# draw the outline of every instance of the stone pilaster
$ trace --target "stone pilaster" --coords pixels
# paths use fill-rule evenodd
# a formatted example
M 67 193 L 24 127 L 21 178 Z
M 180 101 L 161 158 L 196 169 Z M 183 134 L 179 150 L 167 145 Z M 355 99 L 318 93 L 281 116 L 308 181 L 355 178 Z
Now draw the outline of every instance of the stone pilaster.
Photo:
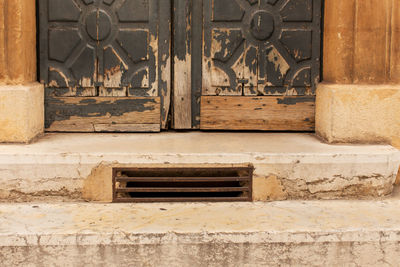
M 38 135 L 43 132 L 44 118 L 44 107 L 43 86 L 36 82 L 37 77 L 36 66 L 36 29 L 35 6 L 35 0 L 0 0 L 0 142 L 28 142 Z
M 367 143 L 391 143 L 395 145 L 400 142 L 400 4 L 398 0 L 325 0 L 325 7 L 323 77 L 324 83 L 320 84 L 317 93 L 316 130 L 319 135 L 328 142 Z

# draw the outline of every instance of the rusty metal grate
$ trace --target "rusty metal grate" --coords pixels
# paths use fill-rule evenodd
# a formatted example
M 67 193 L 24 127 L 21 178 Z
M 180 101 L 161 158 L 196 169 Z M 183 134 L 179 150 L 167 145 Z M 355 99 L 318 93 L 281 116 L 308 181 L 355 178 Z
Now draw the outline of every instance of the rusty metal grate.
M 152 168 L 113 168 L 113 202 L 196 202 L 205 201 L 212 202 L 235 201 L 252 201 L 252 185 L 253 167 L 249 165 L 246 167 L 210 167 Z

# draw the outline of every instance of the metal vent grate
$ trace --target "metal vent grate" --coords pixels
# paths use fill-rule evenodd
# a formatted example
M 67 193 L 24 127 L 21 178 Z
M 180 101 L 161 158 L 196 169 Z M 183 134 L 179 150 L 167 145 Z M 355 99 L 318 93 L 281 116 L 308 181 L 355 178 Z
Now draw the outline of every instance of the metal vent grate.
M 211 202 L 234 201 L 252 201 L 252 184 L 253 166 L 241 167 L 229 167 L 200 167 L 193 168 L 189 167 L 175 168 L 113 168 L 113 202 L 188 202 L 207 201 Z

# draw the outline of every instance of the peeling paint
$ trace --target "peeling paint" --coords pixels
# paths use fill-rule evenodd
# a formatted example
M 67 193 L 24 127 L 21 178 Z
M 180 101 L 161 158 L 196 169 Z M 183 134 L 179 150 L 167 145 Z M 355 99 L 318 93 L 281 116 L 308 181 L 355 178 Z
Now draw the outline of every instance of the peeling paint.
M 63 98 L 52 98 L 50 103 L 48 98 L 46 113 L 46 119 L 45 124 L 48 129 L 54 121 L 64 121 L 66 122 L 72 118 L 81 118 L 90 117 L 94 118 L 109 117 L 113 117 L 117 118 L 127 113 L 151 111 L 155 110 L 155 106 L 160 104 L 154 99 L 139 98 L 133 99 L 125 98 L 112 99 L 107 100 L 107 98 L 89 98 L 81 99 L 78 103 L 75 99 Z
M 310 102 L 312 103 L 315 102 L 315 97 L 313 96 L 303 96 L 299 97 L 289 97 L 277 98 L 277 102 L 278 104 L 289 105 L 295 105 L 299 103 L 303 103 Z
M 53 71 L 59 74 L 63 79 L 67 87 L 71 86 L 69 84 L 69 80 L 63 72 L 55 68 L 51 67 L 49 67 L 49 71 Z M 51 87 L 55 86 L 53 87 L 58 87 L 57 82 L 55 81 L 50 81 L 49 86 Z M 51 85 L 52 84 L 54 85 Z
M 274 47 L 272 47 L 267 50 L 267 57 L 269 61 L 270 62 L 274 65 L 275 71 L 279 72 L 282 78 L 283 77 L 284 77 L 290 68 L 289 64 L 286 61 Z
M 121 85 L 122 77 L 123 74 L 119 65 L 115 67 L 107 70 L 105 70 L 104 77 L 104 86 L 113 88 L 122 86 Z

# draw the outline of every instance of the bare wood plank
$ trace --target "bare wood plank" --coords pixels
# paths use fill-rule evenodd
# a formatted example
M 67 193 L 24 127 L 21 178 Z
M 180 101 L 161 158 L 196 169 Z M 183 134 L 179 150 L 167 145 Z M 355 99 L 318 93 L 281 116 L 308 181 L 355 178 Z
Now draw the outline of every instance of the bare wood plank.
M 174 129 L 191 129 L 192 125 L 191 120 L 191 73 L 191 56 L 188 54 L 184 60 L 179 60 L 176 56 L 175 60 L 174 71 L 175 69 L 174 90 Z
M 278 97 L 274 96 L 252 97 L 209 96 L 203 96 L 201 102 L 201 129 L 208 130 L 264 130 L 297 131 L 313 131 L 315 127 L 315 96 L 309 96 Z
M 191 116 L 191 66 L 191 27 L 190 23 L 191 19 L 191 1 L 179 0 L 174 2 L 175 16 L 174 40 L 175 38 L 174 47 L 174 105 L 174 129 L 189 129 L 192 127 Z
M 200 100 L 202 88 L 202 58 L 203 36 L 203 1 L 192 1 L 192 40 L 192 69 L 191 67 L 192 75 L 192 124 L 192 128 L 199 129 L 200 125 Z
M 157 124 L 94 124 L 94 131 L 97 132 L 159 132 L 160 130 L 160 125 L 159 123 Z
M 52 98 L 48 98 L 46 102 L 46 131 L 88 132 L 95 132 L 95 125 L 108 124 L 108 125 L 129 124 L 160 124 L 160 97 L 56 97 Z
M 45 129 L 48 132 L 83 132 L 85 133 L 94 132 L 94 125 L 90 123 L 86 122 L 78 123 L 80 122 L 72 122 L 66 123 L 58 122 L 54 122 L 51 126 Z
M 170 112 L 171 94 L 171 51 L 171 29 L 171 20 L 172 22 L 171 12 L 165 12 L 161 11 L 159 15 L 158 51 L 158 60 L 159 92 L 159 96 L 161 96 L 161 127 L 166 130 L 168 126 L 168 120 Z M 166 10 L 170 11 L 171 5 L 171 0 L 166 0 L 162 1 L 159 1 L 159 10 Z
M 211 70 L 212 63 L 211 52 L 211 44 L 205 42 L 205 40 L 211 38 L 211 28 L 207 23 L 203 25 L 203 38 L 202 61 L 202 75 L 201 73 L 202 81 L 202 95 L 208 95 L 212 93 L 208 92 L 212 89 Z M 211 8 L 210 5 L 209 1 L 205 1 L 204 3 L 203 10 L 203 22 L 207 21 L 211 21 L 211 12 L 207 12 L 207 10 Z

